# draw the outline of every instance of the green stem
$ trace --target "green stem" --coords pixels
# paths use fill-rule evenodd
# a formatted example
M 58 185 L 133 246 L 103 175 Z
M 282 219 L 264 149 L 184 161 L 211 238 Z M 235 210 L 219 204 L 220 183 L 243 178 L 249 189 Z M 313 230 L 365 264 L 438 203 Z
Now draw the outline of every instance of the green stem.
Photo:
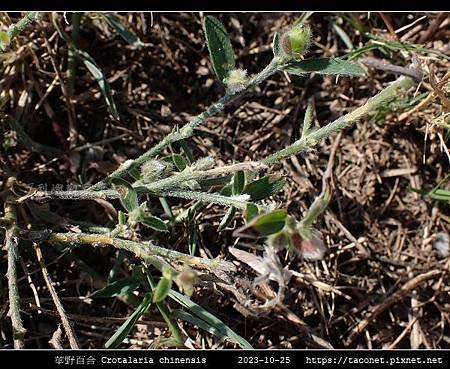
M 401 77 L 394 82 L 379 93 L 368 100 L 366 104 L 343 116 L 323 127 L 317 130 L 312 132 L 307 136 L 301 138 L 289 146 L 275 153 L 268 156 L 261 161 L 263 163 L 269 166 L 291 156 L 296 155 L 313 147 L 321 140 L 330 136 L 333 134 L 346 128 L 362 117 L 375 110 L 381 105 L 398 96 L 402 90 L 406 90 L 414 85 L 414 81 L 408 77 Z
M 68 53 L 68 64 L 69 86 L 69 91 L 70 95 L 74 95 L 75 81 L 76 76 L 77 58 L 76 53 L 73 48 L 69 48 Z M 77 43 L 80 27 L 81 13 L 75 12 L 72 16 L 72 24 L 71 41 L 75 49 L 77 47 Z
M 180 129 L 176 128 L 160 142 L 136 159 L 132 160 L 128 160 L 106 178 L 89 188 L 92 191 L 102 189 L 109 185 L 110 179 L 124 176 L 131 166 L 135 167 L 141 165 L 151 158 L 160 153 L 164 148 L 173 143 L 190 137 L 194 134 L 194 130 L 212 116 L 221 111 L 230 103 L 250 90 L 279 70 L 284 60 L 275 57 L 262 71 L 250 79 L 248 83 L 243 89 L 238 91 L 228 92 L 221 98 L 192 120 Z
M 247 195 L 243 195 L 230 197 L 216 194 L 212 193 L 199 192 L 195 191 L 168 191 L 159 195 L 163 196 L 181 198 L 191 200 L 196 200 L 205 203 L 210 203 L 233 207 L 245 210 L 248 204 L 249 196 Z
M 31 12 L 29 13 L 28 13 L 12 27 L 11 28 L 8 32 L 8 34 L 11 40 L 23 31 L 26 27 L 32 23 L 32 22 L 37 21 L 42 17 L 43 13 L 35 12 Z
M 134 188 L 138 193 L 149 193 L 158 196 L 165 191 L 180 187 L 183 183 L 194 180 L 200 180 L 205 178 L 219 176 L 243 170 L 257 170 L 261 169 L 265 166 L 261 163 L 249 162 L 247 163 L 240 163 L 211 169 L 202 171 L 192 171 L 188 168 L 183 171 L 166 178 L 161 179 L 151 183 L 146 184 L 141 181 L 137 182 Z M 84 200 L 95 199 L 114 199 L 119 198 L 118 192 L 114 189 L 109 189 L 94 191 L 89 190 L 59 191 L 38 191 L 30 197 L 24 197 L 27 199 L 41 200 L 50 199 Z
M 150 264 L 154 264 L 156 257 L 160 257 L 168 261 L 185 264 L 198 269 L 204 269 L 212 271 L 216 269 L 227 270 L 234 270 L 234 264 L 216 259 L 209 259 L 196 257 L 154 245 L 149 242 L 138 242 L 111 237 L 107 234 L 69 233 L 51 233 L 47 240 L 50 244 L 61 243 L 69 243 L 88 244 L 93 246 L 110 245 L 114 247 L 132 252 L 138 257 Z

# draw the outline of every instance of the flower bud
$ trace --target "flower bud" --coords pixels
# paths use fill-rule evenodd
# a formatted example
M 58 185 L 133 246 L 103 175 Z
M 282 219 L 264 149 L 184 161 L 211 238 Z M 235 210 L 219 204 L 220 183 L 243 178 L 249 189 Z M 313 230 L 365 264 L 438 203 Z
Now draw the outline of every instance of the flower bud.
M 324 259 L 323 258 L 327 250 L 321 238 L 321 234 L 317 230 L 310 228 L 304 228 L 300 227 L 293 231 L 290 232 L 290 237 L 291 251 L 293 251 L 302 258 L 306 260 L 313 261 Z
M 188 267 L 187 268 L 183 269 L 180 274 L 176 277 L 175 282 L 178 286 L 182 292 L 184 292 L 187 296 L 191 297 L 194 291 L 194 287 L 198 282 L 198 280 L 197 273 Z
M 228 75 L 225 79 L 224 82 L 228 90 L 232 92 L 236 92 L 241 90 L 244 89 L 248 82 L 247 71 L 242 69 L 235 69 L 230 71 Z
M 204 157 L 194 162 L 190 167 L 192 171 L 202 171 L 210 169 L 213 167 L 214 167 L 215 163 L 214 159 L 211 157 Z
M 141 173 L 143 178 L 145 182 L 148 182 L 158 178 L 164 171 L 167 167 L 167 165 L 161 161 L 152 159 L 144 163 L 141 167 Z
M 283 52 L 288 58 L 297 60 L 301 59 L 303 55 L 307 52 L 311 42 L 311 30 L 309 26 L 305 25 L 299 25 L 295 26 L 282 35 L 280 45 Z

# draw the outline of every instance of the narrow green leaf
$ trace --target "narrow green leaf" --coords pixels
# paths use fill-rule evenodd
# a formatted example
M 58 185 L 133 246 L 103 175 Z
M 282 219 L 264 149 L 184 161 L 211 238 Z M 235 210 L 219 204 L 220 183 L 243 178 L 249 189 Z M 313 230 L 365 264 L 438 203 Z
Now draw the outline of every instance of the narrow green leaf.
M 216 74 L 221 83 L 227 76 L 230 70 L 235 69 L 235 57 L 229 36 L 224 26 L 218 19 L 213 16 L 206 16 L 204 22 L 204 27 L 207 43 L 213 67 Z
M 233 177 L 233 181 L 232 194 L 235 195 L 240 195 L 244 189 L 245 185 L 245 175 L 244 171 L 239 171 L 235 173 Z
M 250 183 L 246 185 L 243 193 L 251 196 L 251 201 L 258 201 L 269 197 L 280 191 L 283 187 L 286 182 L 282 179 L 275 179 L 270 176 L 265 176 L 261 178 Z
M 278 32 L 276 32 L 273 39 L 272 46 L 274 56 L 276 57 L 281 55 L 280 37 L 280 33 Z
M 245 225 L 241 227 L 233 232 L 233 236 L 236 237 L 259 238 L 268 236 L 280 232 L 284 227 L 286 223 L 287 217 L 287 213 L 283 210 L 276 210 L 271 212 L 259 215 L 255 217 L 249 222 Z
M 127 217 L 125 213 L 119 210 L 118 215 L 118 221 L 119 225 L 125 225 L 127 222 Z
M 423 196 L 427 196 L 432 199 L 434 200 L 447 202 L 450 201 L 450 191 L 447 191 L 436 187 L 431 191 L 427 191 L 423 189 L 411 188 L 411 191 L 415 192 Z
M 313 15 L 313 12 L 301 12 L 295 22 L 294 22 L 293 26 L 298 26 L 303 25 L 306 21 L 308 19 Z
M 132 166 L 127 169 L 127 173 L 136 181 L 138 181 L 142 179 L 141 171 L 136 167 Z
M 172 279 L 164 277 L 162 277 L 159 281 L 154 291 L 153 302 L 158 303 L 164 300 L 167 296 L 172 286 Z
M 103 288 L 95 291 L 89 296 L 92 298 L 108 298 L 126 294 L 135 290 L 140 286 L 140 280 L 133 277 L 129 277 L 114 281 Z
M 191 255 L 195 255 L 197 248 L 198 236 L 197 223 L 195 218 L 196 212 L 197 209 L 194 207 L 189 209 L 188 214 L 186 221 L 186 225 L 188 233 L 188 240 L 189 254 Z
M 139 319 L 147 310 L 151 304 L 152 299 L 150 293 L 146 294 L 142 302 L 129 318 L 124 322 L 114 334 L 105 344 L 105 348 L 110 349 L 118 347 L 131 331 L 136 323 Z
M 117 110 L 111 91 L 109 84 L 106 79 L 101 70 L 94 60 L 87 52 L 77 49 L 75 49 L 77 55 L 81 60 L 85 66 L 95 79 L 97 81 L 98 85 L 107 105 L 109 111 L 115 119 L 119 120 L 120 116 Z
M 140 47 L 144 45 L 144 44 L 135 33 L 131 32 L 128 28 L 124 26 L 116 16 L 112 14 L 106 14 L 102 13 L 102 15 L 108 24 L 127 42 L 131 45 L 138 47 Z
M 320 74 L 342 75 L 353 76 L 361 76 L 365 75 L 364 69 L 360 66 L 358 64 L 339 59 L 325 58 L 318 58 L 314 59 L 308 59 L 300 61 L 291 61 L 284 70 L 290 74 L 301 75 L 314 72 Z
M 136 191 L 129 182 L 121 178 L 111 178 L 111 182 L 114 186 L 120 196 L 120 200 L 124 208 L 129 212 L 131 212 L 139 207 L 137 192 Z
M 172 335 L 172 337 L 168 339 L 170 341 L 158 340 L 155 343 L 155 347 L 157 347 L 164 343 L 169 344 L 171 339 L 173 339 L 176 346 L 181 347 L 183 344 L 182 335 L 179 327 L 175 319 L 170 316 L 170 309 L 166 301 L 156 303 L 156 305 L 161 314 L 163 318 L 166 322 Z M 148 269 L 146 269 L 147 280 L 151 289 L 153 290 L 156 288 L 156 284 Z
M 209 333 L 215 335 L 221 339 L 226 338 L 226 334 L 225 334 L 215 327 L 209 324 L 203 320 L 185 311 L 180 309 L 172 310 L 171 317 L 173 318 L 183 320 L 195 325 Z
M 441 214 L 440 217 L 442 220 L 449 224 L 450 224 L 450 217 L 444 214 Z
M 253 349 L 249 342 L 235 332 L 219 319 L 199 305 L 194 302 L 188 297 L 177 292 L 173 290 L 169 290 L 169 297 L 177 302 L 187 309 L 194 315 L 203 320 L 210 325 L 220 332 L 230 340 L 237 343 L 243 349 Z
M 333 27 L 337 34 L 341 39 L 349 50 L 353 50 L 354 48 L 354 46 L 350 38 L 347 34 L 337 23 L 333 21 L 332 24 Z
M 168 228 L 164 221 L 157 217 L 149 215 L 145 215 L 141 220 L 140 222 L 144 225 L 149 227 L 155 230 L 163 232 L 168 232 Z
M 450 191 L 448 191 L 441 189 L 436 189 L 434 190 L 428 194 L 431 199 L 441 201 L 450 201 Z
M 232 207 L 230 207 L 225 215 L 222 219 L 218 227 L 218 232 L 221 232 L 230 225 L 234 218 L 236 213 L 236 208 Z
M 119 280 L 118 276 L 121 270 L 121 264 L 122 264 L 125 257 L 125 250 L 121 249 L 118 252 L 117 258 L 115 260 L 113 266 L 110 270 L 108 274 L 107 283 L 110 284 L 118 280 Z

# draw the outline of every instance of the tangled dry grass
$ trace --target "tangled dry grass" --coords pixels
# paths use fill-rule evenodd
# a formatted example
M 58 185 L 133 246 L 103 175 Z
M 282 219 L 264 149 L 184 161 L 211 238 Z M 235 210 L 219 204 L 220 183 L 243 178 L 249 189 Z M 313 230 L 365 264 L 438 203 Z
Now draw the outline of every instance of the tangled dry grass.
M 230 284 L 205 283 L 197 287 L 192 299 L 258 348 L 450 348 L 450 258 L 432 248 L 437 233 L 448 232 L 448 203 L 437 202 L 410 189 L 432 189 L 450 170 L 446 142 L 449 123 L 448 88 L 450 21 L 448 14 L 315 14 L 308 18 L 315 38 L 309 55 L 332 57 L 344 56 L 371 44 L 363 54 L 405 68 L 415 61 L 424 71 L 425 77 L 416 90 L 398 98 L 347 130 L 319 144 L 314 151 L 284 161 L 277 168 L 288 184 L 270 201 L 300 219 L 321 189 L 322 176 L 333 155 L 332 200 L 317 224 L 330 251 L 323 261 L 312 263 L 286 257 L 282 262 L 295 272 L 287 287 L 283 303 L 267 311 L 251 309 L 247 303 L 249 299 L 262 303 L 274 295 L 275 288 L 270 281 L 255 287 L 247 282 L 255 278 L 251 268 L 228 253 L 233 244 L 252 251 L 258 241 L 232 237 L 233 230 L 243 224 L 240 217 L 222 234 L 216 230 L 227 209 L 210 204 L 195 216 L 198 253 L 202 256 L 224 258 L 234 262 L 239 271 Z M 120 14 L 121 21 L 145 43 L 144 49 L 130 46 L 94 15 L 83 18 L 78 40 L 79 48 L 88 51 L 105 74 L 122 115 L 120 122 L 111 118 L 97 85 L 81 65 L 71 90 L 67 73 L 67 48 L 48 15 L 25 30 L 1 57 L 0 97 L 5 101 L 4 111 L 20 124 L 19 129 L 2 122 L 1 183 L 4 190 L 8 178 L 17 178 L 16 185 L 55 186 L 97 182 L 129 158 L 133 158 L 161 140 L 176 124 L 180 126 L 212 104 L 223 92 L 212 74 L 201 25 L 202 13 L 152 14 Z M 314 124 L 319 127 L 361 105 L 395 77 L 389 69 L 368 67 L 368 76 L 359 78 L 299 77 L 278 73 L 203 125 L 189 143 L 195 157 L 211 156 L 221 164 L 256 160 L 297 140 L 307 103 L 312 102 L 316 112 Z M 23 242 L 20 247 L 18 286 L 27 348 L 69 347 L 69 339 L 58 330 L 60 315 L 52 300 L 52 283 L 81 348 L 100 348 L 134 309 L 122 299 L 92 299 L 89 294 L 103 286 L 119 254 L 112 248 L 79 248 L 63 253 L 43 242 L 37 254 L 31 243 Z M 291 24 L 296 14 L 232 13 L 219 16 L 230 32 L 240 66 L 256 74 L 273 56 L 270 45 L 274 32 Z M 42 206 L 65 219 L 85 220 L 105 227 L 115 225 L 118 207 L 103 200 L 75 202 L 60 200 Z M 167 326 L 156 309 L 151 308 L 121 346 L 129 348 L 149 347 L 158 338 L 167 336 Z M 0 264 L 0 343 L 5 348 L 13 346 L 6 278 L 7 254 L 2 250 Z M 186 347 L 209 348 L 237 347 L 186 323 L 180 323 Z M 157 242 L 171 249 L 186 251 L 190 231 L 181 223 L 167 236 L 158 236 Z M 38 222 L 30 208 L 23 206 L 18 211 L 26 225 Z M 40 224 L 51 229 L 77 229 L 68 222 Z M 128 265 L 136 261 L 127 254 L 117 269 L 127 276 Z M 19 14 L 2 14 L 0 20 L 5 26 L 19 19 Z M 69 33 L 62 15 L 53 14 L 54 21 Z M 186 208 L 188 201 L 171 202 L 175 210 Z M 168 151 L 179 152 L 176 145 Z M 161 212 L 160 204 L 151 204 Z M 398 46 L 398 42 L 415 47 Z M 41 264 L 36 256 L 42 253 Z

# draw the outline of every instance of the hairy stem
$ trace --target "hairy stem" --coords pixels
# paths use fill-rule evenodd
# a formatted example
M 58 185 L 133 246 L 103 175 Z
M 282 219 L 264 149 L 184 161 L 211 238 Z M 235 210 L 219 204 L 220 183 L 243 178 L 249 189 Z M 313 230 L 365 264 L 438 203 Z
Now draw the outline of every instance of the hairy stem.
M 29 12 L 20 20 L 13 26 L 11 28 L 8 32 L 8 34 L 11 40 L 19 34 L 29 25 L 33 22 L 38 20 L 42 17 L 43 13 L 35 12 Z
M 134 188 L 139 193 L 149 193 L 159 196 L 160 193 L 170 189 L 179 188 L 183 183 L 194 180 L 198 180 L 221 175 L 228 174 L 243 170 L 259 170 L 266 166 L 261 163 L 248 162 L 250 163 L 241 163 L 215 168 L 209 170 L 199 171 L 184 170 L 169 177 L 158 180 L 147 184 L 139 181 Z M 96 199 L 112 199 L 119 198 L 118 192 L 114 189 L 106 189 L 97 191 L 85 190 L 63 191 L 38 191 L 32 195 L 23 197 L 22 200 L 29 199 L 39 200 L 52 199 L 83 200 Z M 20 198 L 18 201 L 21 202 Z
M 111 178 L 121 177 L 126 174 L 127 170 L 131 167 L 135 167 L 141 165 L 151 158 L 160 153 L 164 148 L 173 143 L 188 138 L 194 134 L 194 130 L 212 116 L 224 109 L 224 107 L 256 86 L 280 69 L 283 62 L 280 58 L 274 58 L 261 72 L 252 77 L 244 88 L 238 91 L 228 92 L 221 98 L 192 120 L 180 129 L 176 128 L 160 142 L 136 159 L 132 160 L 128 160 L 106 178 L 89 188 L 92 191 L 101 189 L 107 186 Z
M 17 262 L 19 257 L 18 244 L 18 239 L 15 235 L 17 218 L 15 208 L 11 201 L 12 197 L 7 194 L 5 201 L 5 212 L 4 219 L 6 224 L 9 224 L 6 229 L 5 238 L 5 246 L 8 256 L 7 278 L 8 280 L 9 306 L 9 313 L 12 323 L 14 344 L 14 348 L 19 349 L 25 348 L 23 340 L 26 333 L 26 330 L 23 325 L 20 313 L 20 297 L 18 289 L 17 272 Z M 5 187 L 8 193 L 10 188 L 15 180 L 12 176 L 8 180 Z
M 269 166 L 291 156 L 296 155 L 315 146 L 321 140 L 328 137 L 337 132 L 342 130 L 369 113 L 374 111 L 381 105 L 398 96 L 402 90 L 406 90 L 414 85 L 414 81 L 408 77 L 401 77 L 376 95 L 368 100 L 365 104 L 351 112 L 343 116 L 323 127 L 298 140 L 289 146 L 275 153 L 268 156 L 261 162 Z
M 249 196 L 247 195 L 234 196 L 230 197 L 217 194 L 211 193 L 192 191 L 170 191 L 159 194 L 162 196 L 165 197 L 173 197 L 200 201 L 206 203 L 212 203 L 222 205 L 229 206 L 245 210 L 248 204 Z
M 109 245 L 132 252 L 147 263 L 154 264 L 154 257 L 160 257 L 172 262 L 185 264 L 198 269 L 204 269 L 214 271 L 215 269 L 228 270 L 235 270 L 234 264 L 216 259 L 209 259 L 196 257 L 154 245 L 149 242 L 138 242 L 117 238 L 111 237 L 107 234 L 65 233 L 52 233 L 49 237 L 47 241 L 52 244 L 57 243 L 69 243 L 88 244 L 94 246 Z

